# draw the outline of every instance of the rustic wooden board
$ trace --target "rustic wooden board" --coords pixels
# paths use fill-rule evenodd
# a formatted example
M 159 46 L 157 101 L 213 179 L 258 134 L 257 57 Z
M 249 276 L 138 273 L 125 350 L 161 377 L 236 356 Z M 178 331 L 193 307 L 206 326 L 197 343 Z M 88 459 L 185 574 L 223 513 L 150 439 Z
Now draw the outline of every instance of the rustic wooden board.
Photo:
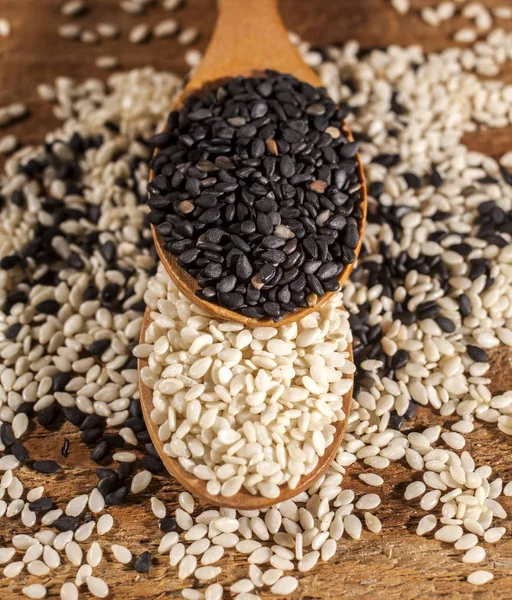
M 474 569 L 461 563 L 462 553 L 428 538 L 420 538 L 413 533 L 423 512 L 402 500 L 405 486 L 415 477 L 407 467 L 394 465 L 385 471 L 386 483 L 381 492 L 384 502 L 375 512 L 383 522 L 383 534 L 375 535 L 365 532 L 359 542 L 343 538 L 336 556 L 329 564 L 320 564 L 301 579 L 300 588 L 291 598 L 327 600 L 371 598 L 391 600 L 480 599 L 509 600 L 512 596 L 512 526 L 507 522 L 508 535 L 496 546 L 486 545 L 489 557 L 481 566 L 494 572 L 495 579 L 481 589 L 465 583 L 466 575 Z M 175 40 L 158 40 L 137 47 L 126 41 L 126 34 L 137 19 L 118 10 L 118 0 L 89 0 L 92 12 L 79 19 L 88 27 L 100 20 L 118 22 L 125 38 L 89 47 L 57 38 L 56 26 L 65 22 L 59 11 L 61 0 L 0 0 L 0 16 L 8 18 L 14 30 L 9 38 L 0 40 L 0 105 L 22 100 L 28 103 L 32 114 L 31 119 L 7 128 L 25 143 L 38 143 L 56 123 L 49 106 L 38 99 L 34 86 L 62 74 L 80 79 L 93 75 L 104 79 L 107 75 L 94 66 L 94 58 L 107 53 L 120 56 L 124 68 L 152 65 L 181 74 L 187 72 L 182 49 Z M 416 13 L 400 19 L 385 0 L 281 0 L 281 9 L 287 26 L 315 45 L 338 43 L 355 38 L 366 48 L 393 43 L 404 44 L 418 43 L 428 50 L 445 47 L 453 30 L 453 22 L 436 30 L 423 23 Z M 22 479 L 28 487 L 45 484 L 47 493 L 62 506 L 80 490 L 90 490 L 95 483 L 95 467 L 73 426 L 67 424 L 61 432 L 47 432 L 38 427 L 30 431 L 29 449 L 34 457 L 54 458 L 64 465 L 66 474 L 49 478 L 22 469 Z M 156 493 L 165 500 L 170 511 L 176 507 L 179 488 L 168 477 L 155 478 L 144 494 L 122 507 L 111 508 L 117 526 L 101 540 L 106 556 L 111 557 L 109 548 L 112 543 L 125 544 L 136 554 L 149 549 L 155 557 L 160 535 L 156 518 L 150 513 L 149 498 Z M 178 598 L 183 585 L 165 559 L 155 559 L 149 575 L 141 575 L 119 564 L 104 561 L 96 571 L 108 581 L 112 592 L 110 597 L 119 600 Z M 505 481 L 512 480 L 511 440 L 492 426 L 480 426 L 469 438 L 471 451 L 479 464 L 490 464 Z M 204 49 L 215 19 L 215 0 L 187 0 L 187 4 L 174 14 L 184 23 L 197 26 L 201 33 L 200 49 Z M 473 148 L 496 155 L 509 150 L 512 128 L 476 133 L 467 141 Z M 505 351 L 494 352 L 493 391 L 503 391 L 512 387 L 512 355 Z M 222 562 L 224 569 L 219 581 L 227 586 L 247 573 L 245 559 L 230 552 Z M 0 578 L 0 599 L 7 600 L 21 598 L 21 589 L 29 580 L 25 576 L 13 581 Z M 65 566 L 56 577 L 42 578 L 49 588 L 49 597 L 57 598 L 61 582 L 74 578 L 77 569 Z M 18 521 L 2 519 L 0 546 L 7 545 L 13 534 L 23 531 Z M 450 422 L 425 409 L 421 409 L 413 426 Z M 360 492 L 368 490 L 357 478 L 358 465 L 351 468 L 345 484 Z M 152 25 L 170 14 L 157 8 L 149 10 L 145 20 Z M 69 459 L 65 460 L 59 455 L 64 434 L 71 442 Z M 415 6 L 432 4 L 431 0 L 412 0 Z M 512 82 L 512 68 L 503 75 L 505 81 Z M 488 0 L 489 5 L 507 4 L 506 0 Z M 504 502 L 505 509 L 512 511 L 511 498 Z

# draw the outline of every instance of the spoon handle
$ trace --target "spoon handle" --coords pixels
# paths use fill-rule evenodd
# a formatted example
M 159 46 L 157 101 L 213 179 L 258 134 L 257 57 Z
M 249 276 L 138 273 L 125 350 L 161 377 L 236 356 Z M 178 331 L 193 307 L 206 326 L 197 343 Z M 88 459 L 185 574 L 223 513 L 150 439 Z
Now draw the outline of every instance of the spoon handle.
M 264 69 L 270 69 L 292 74 L 299 79 L 315 85 L 320 85 L 318 77 L 303 61 L 295 47 L 291 43 L 278 11 L 276 0 L 218 0 L 218 13 L 216 26 L 205 55 L 201 64 L 193 76 L 191 83 L 196 90 L 207 83 L 239 75 L 261 75 Z

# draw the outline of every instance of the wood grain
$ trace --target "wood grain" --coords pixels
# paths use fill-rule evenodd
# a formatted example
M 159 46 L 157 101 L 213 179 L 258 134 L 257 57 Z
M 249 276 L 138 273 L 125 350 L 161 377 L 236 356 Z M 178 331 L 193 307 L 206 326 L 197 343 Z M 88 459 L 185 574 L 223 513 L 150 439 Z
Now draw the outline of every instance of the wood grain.
M 385 470 L 386 483 L 380 493 L 384 502 L 375 512 L 383 522 L 383 534 L 375 535 L 365 532 L 359 542 L 343 538 L 335 558 L 301 577 L 299 590 L 288 598 L 310 600 L 368 599 L 377 600 L 509 600 L 512 596 L 512 528 L 506 521 L 507 535 L 498 545 L 486 545 L 488 557 L 481 567 L 494 571 L 495 579 L 481 589 L 464 582 L 473 568 L 461 562 L 462 553 L 433 540 L 431 535 L 420 539 L 414 532 L 423 511 L 403 501 L 403 492 L 407 483 L 420 477 L 398 463 Z M 113 53 L 122 58 L 124 68 L 150 65 L 182 74 L 187 71 L 182 49 L 175 40 L 157 40 L 139 47 L 126 42 L 126 33 L 137 19 L 118 10 L 118 0 L 88 0 L 93 10 L 79 20 L 88 26 L 100 20 L 118 22 L 124 34 L 123 39 L 91 47 L 59 39 L 55 32 L 56 26 L 67 21 L 59 13 L 60 0 L 0 0 L 0 15 L 9 19 L 13 28 L 11 37 L 0 40 L 0 105 L 25 99 L 33 114 L 32 118 L 2 131 L 15 132 L 24 143 L 40 143 L 46 131 L 57 125 L 50 108 L 36 97 L 35 85 L 61 74 L 82 79 L 89 76 L 107 77 L 94 66 L 94 57 Z M 168 565 L 167 559 L 157 558 L 156 550 L 160 536 L 156 518 L 150 513 L 149 498 L 156 493 L 165 500 L 170 512 L 176 507 L 179 486 L 168 477 L 158 477 L 136 502 L 131 498 L 126 506 L 111 508 L 117 526 L 101 542 L 107 559 L 95 571 L 109 582 L 114 600 L 160 600 L 179 597 L 184 585 Z M 423 23 L 416 13 L 401 18 L 391 9 L 387 0 L 281 0 L 280 5 L 286 26 L 316 45 L 339 43 L 355 38 L 366 48 L 393 43 L 404 44 L 418 43 L 429 51 L 447 46 L 454 28 L 451 22 L 436 30 Z M 38 427 L 31 431 L 27 445 L 33 456 L 54 458 L 65 466 L 65 474 L 49 478 L 22 469 L 21 477 L 28 487 L 45 484 L 47 494 L 62 506 L 80 491 L 88 491 L 96 484 L 95 468 L 74 427 L 66 424 L 61 432 L 47 432 Z M 493 426 L 480 424 L 468 438 L 468 445 L 478 464 L 490 464 L 497 475 L 512 481 L 511 440 Z M 213 27 L 215 10 L 214 0 L 187 0 L 187 5 L 176 13 L 177 18 L 200 29 L 202 37 L 199 45 L 203 50 Z M 131 569 L 111 562 L 111 543 L 124 543 L 136 554 L 149 549 L 154 557 L 153 567 L 148 575 L 139 575 Z M 467 139 L 472 148 L 495 155 L 509 150 L 512 128 L 474 133 Z M 512 353 L 503 350 L 493 353 L 493 392 L 512 389 Z M 219 581 L 227 586 L 247 573 L 246 559 L 229 551 L 222 562 L 223 572 Z M 18 600 L 29 578 L 25 575 L 13 582 L 0 577 L 0 599 Z M 57 576 L 41 579 L 49 588 L 49 598 L 57 599 L 60 584 L 75 577 L 76 569 L 66 565 Z M 422 407 L 411 428 L 434 423 L 449 425 L 449 421 Z M 17 520 L 1 520 L 0 546 L 7 545 L 13 534 L 23 531 Z M 361 467 L 354 465 L 346 478 L 346 485 L 360 492 L 369 490 L 357 477 Z M 170 14 L 156 8 L 148 11 L 146 21 L 152 25 Z M 64 434 L 71 442 L 69 459 L 65 460 L 59 455 Z M 503 76 L 504 81 L 512 82 L 512 70 L 509 66 Z M 433 0 L 413 0 L 414 6 L 429 5 Z M 512 511 L 512 498 L 502 502 L 508 512 Z M 488 0 L 489 5 L 507 4 L 504 0 Z M 264 593 L 263 598 L 276 598 Z

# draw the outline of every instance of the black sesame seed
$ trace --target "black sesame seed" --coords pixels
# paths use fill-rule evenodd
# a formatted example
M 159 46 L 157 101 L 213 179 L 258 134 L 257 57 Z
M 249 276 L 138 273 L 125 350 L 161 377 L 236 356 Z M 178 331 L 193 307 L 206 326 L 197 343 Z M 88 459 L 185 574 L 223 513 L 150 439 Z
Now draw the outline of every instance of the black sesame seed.
M 46 512 L 52 509 L 54 505 L 53 501 L 49 498 L 42 497 L 35 501 L 29 504 L 29 509 L 34 512 Z
M 108 474 L 102 478 L 99 482 L 97 486 L 98 490 L 102 493 L 103 496 L 106 496 L 115 490 L 119 484 L 119 480 L 117 475 L 115 472 L 112 474 Z
M 22 327 L 21 323 L 14 323 L 6 329 L 5 334 L 6 339 L 15 340 Z
M 38 312 L 49 315 L 54 315 L 60 310 L 61 306 L 56 300 L 45 300 L 36 305 L 35 308 Z
M 171 517 L 166 517 L 162 519 L 161 519 L 159 523 L 159 524 L 161 531 L 166 533 L 169 532 L 176 532 L 180 529 L 179 528 L 175 520 Z
M 0 440 L 6 447 L 11 446 L 15 441 L 15 437 L 11 425 L 7 423 L 3 423 L 0 427 Z
M 391 366 L 393 370 L 397 370 L 402 368 L 408 363 L 409 359 L 409 354 L 406 350 L 400 349 L 393 356 L 391 360 Z
M 108 443 L 109 448 L 114 449 L 119 448 L 123 448 L 125 444 L 125 440 L 120 434 L 112 433 L 105 433 L 102 439 Z
M 75 407 L 65 407 L 63 410 L 65 418 L 71 423 L 77 427 L 80 427 L 87 415 Z M 57 374 L 54 378 L 54 391 L 63 391 L 64 389 L 60 385 L 56 386 L 56 378 L 60 375 L 68 375 L 63 373 L 64 374 Z
M 116 256 L 116 247 L 113 241 L 106 241 L 100 248 L 100 253 L 104 258 L 107 264 L 111 264 L 115 262 Z
M 452 333 L 454 332 L 456 328 L 455 324 L 451 319 L 444 317 L 438 317 L 434 319 L 441 329 L 443 331 L 447 333 Z
M 407 420 L 411 420 L 416 414 L 418 409 L 418 404 L 415 400 L 411 399 L 409 403 L 408 407 L 404 414 L 404 418 Z
M 141 466 L 149 471 L 154 474 L 158 474 L 163 472 L 165 470 L 162 461 L 158 458 L 151 455 L 147 455 L 142 458 L 141 462 Z M 122 463 L 125 464 L 132 464 L 130 463 Z
M 105 501 L 107 505 L 117 505 L 121 504 L 124 500 L 129 491 L 129 488 L 123 486 L 112 492 L 107 494 L 105 497 Z
M 66 438 L 64 438 L 64 440 L 63 445 L 61 449 L 61 453 L 63 457 L 68 458 L 69 454 L 69 450 L 70 444 L 69 440 Z
M 58 407 L 54 404 L 46 407 L 37 413 L 37 419 L 39 424 L 44 427 L 48 429 L 54 422 L 58 414 Z
M 90 454 L 90 458 L 95 462 L 99 462 L 100 461 L 107 456 L 110 448 L 108 442 L 103 440 L 97 444 L 93 449 Z M 94 430 L 87 430 L 82 433 L 82 435 L 89 432 Z
M 487 355 L 485 351 L 480 347 L 468 344 L 466 348 L 468 354 L 473 361 L 478 362 L 487 362 Z
M 101 438 L 103 434 L 103 430 L 99 428 L 93 428 L 87 429 L 81 432 L 80 438 L 83 443 L 87 444 L 91 444 L 97 442 Z
M 59 517 L 56 521 L 54 521 L 53 525 L 57 530 L 62 532 L 71 531 L 75 531 L 79 526 L 80 522 L 78 517 L 66 516 Z
M 25 414 L 30 417 L 32 416 L 34 412 L 33 408 L 34 404 L 30 402 L 23 402 L 18 408 L 16 411 L 16 415 L 21 413 Z
M 132 472 L 134 467 L 134 463 L 130 463 L 126 462 L 120 464 L 118 469 L 117 474 L 119 481 L 124 481 L 129 477 Z
M 104 424 L 102 418 L 97 414 L 91 414 L 86 416 L 81 425 L 80 428 L 83 431 L 90 429 L 98 428 L 103 427 Z
M 151 556 L 149 552 L 145 551 L 135 560 L 134 565 L 134 569 L 139 573 L 147 573 L 151 566 Z
M 35 461 L 32 466 L 33 466 L 34 470 L 40 473 L 48 474 L 52 474 L 57 472 L 61 467 L 55 461 L 51 460 L 43 460 L 39 461 Z
M 110 346 L 112 340 L 106 339 L 102 339 L 96 341 L 91 344 L 88 349 L 90 353 L 94 356 L 101 356 Z
M 17 440 L 13 442 L 10 448 L 10 452 L 15 456 L 20 463 L 25 464 L 29 459 L 29 452 L 22 443 Z
M 399 416 L 396 411 L 392 411 L 390 416 L 389 425 L 390 429 L 394 429 L 395 430 L 400 431 L 403 425 L 405 419 L 404 416 Z
M 467 295 L 463 293 L 462 293 L 457 298 L 459 306 L 459 310 L 463 318 L 468 317 L 471 313 L 471 304 L 469 299 Z
M 12 255 L 6 256 L 0 260 L 0 268 L 4 270 L 8 270 L 12 269 L 20 264 L 22 260 L 22 256 L 16 254 Z

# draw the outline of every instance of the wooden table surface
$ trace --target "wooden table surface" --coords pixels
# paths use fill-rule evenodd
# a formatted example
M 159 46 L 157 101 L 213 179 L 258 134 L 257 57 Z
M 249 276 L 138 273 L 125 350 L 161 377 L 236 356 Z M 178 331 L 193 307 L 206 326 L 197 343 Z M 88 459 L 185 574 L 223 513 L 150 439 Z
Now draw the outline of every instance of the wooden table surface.
M 427 536 L 421 539 L 414 532 L 422 513 L 403 500 L 404 488 L 415 477 L 409 468 L 396 464 L 385 471 L 386 482 L 380 493 L 384 503 L 375 512 L 383 522 L 381 535 L 364 532 L 360 541 L 341 539 L 335 559 L 327 564 L 322 563 L 301 578 L 299 588 L 291 598 L 318 599 L 365 598 L 393 600 L 479 599 L 510 600 L 512 596 L 512 529 L 510 522 L 506 523 L 508 534 L 499 544 L 487 545 L 488 557 L 482 566 L 495 573 L 495 580 L 480 589 L 465 582 L 467 574 L 475 569 L 461 563 L 462 553 Z M 94 57 L 106 54 L 120 56 L 124 69 L 149 65 L 181 74 L 187 73 L 183 49 L 175 40 L 158 40 L 138 46 L 128 43 L 126 34 L 138 18 L 120 12 L 117 0 L 87 0 L 93 10 L 79 19 L 86 27 L 103 20 L 118 22 L 124 35 L 122 39 L 91 46 L 59 39 L 55 28 L 66 21 L 59 12 L 60 0 L 0 0 L 0 17 L 6 17 L 12 24 L 11 36 L 0 40 L 0 106 L 16 101 L 27 102 L 32 118 L 3 130 L 15 133 L 23 143 L 39 143 L 56 122 L 49 106 L 39 100 L 35 91 L 36 83 L 51 82 L 57 75 L 67 75 L 81 80 L 92 75 L 104 78 L 106 74 L 94 66 Z M 420 44 L 427 50 L 441 49 L 448 44 L 457 20 L 436 29 L 424 24 L 416 13 L 401 18 L 391 9 L 387 0 L 281 0 L 280 5 L 286 25 L 314 45 L 334 44 L 355 38 L 366 48 L 391 44 Z M 68 424 L 64 430 L 71 443 L 69 458 L 64 463 L 60 453 L 62 433 L 48 433 L 36 427 L 26 445 L 36 455 L 55 458 L 65 465 L 65 476 L 48 484 L 46 477 L 23 470 L 22 478 L 26 486 L 46 485 L 47 494 L 63 505 L 80 490 L 89 491 L 96 482 L 94 472 L 96 465 L 89 460 L 88 451 L 80 442 L 78 433 Z M 155 478 L 146 492 L 126 505 L 111 510 L 117 526 L 102 540 L 106 555 L 111 542 L 125 544 L 136 554 L 149 549 L 155 557 L 160 535 L 156 519 L 149 509 L 149 498 L 157 492 L 172 510 L 176 505 L 178 487 L 166 477 Z M 104 561 L 95 571 L 107 580 L 115 600 L 150 600 L 181 597 L 179 591 L 183 586 L 165 557 L 155 560 L 149 575 L 141 575 L 117 563 Z M 468 437 L 469 447 L 478 464 L 490 464 L 497 475 L 512 481 L 511 439 L 492 426 L 480 426 Z M 174 14 L 181 22 L 198 27 L 201 33 L 199 48 L 204 49 L 215 20 L 215 0 L 187 0 L 186 5 Z M 512 127 L 501 130 L 474 133 L 468 141 L 470 147 L 495 155 L 510 150 Z M 494 354 L 493 392 L 512 389 L 511 353 L 497 350 Z M 229 552 L 219 581 L 227 586 L 247 573 L 246 559 Z M 21 589 L 27 582 L 26 576 L 12 581 L 0 580 L 0 600 L 21 598 Z M 74 578 L 76 570 L 67 564 L 55 577 L 45 578 L 49 585 L 49 597 L 57 598 L 61 582 Z M 14 534 L 23 530 L 18 521 L 1 519 L 0 546 L 6 545 Z M 412 426 L 450 422 L 422 407 Z M 368 490 L 357 478 L 360 467 L 353 465 L 345 483 L 357 491 Z M 170 15 L 158 7 L 150 10 L 144 20 L 151 25 Z M 489 5 L 506 5 L 510 0 L 486 0 Z M 415 7 L 432 4 L 431 0 L 412 0 Z M 508 66 L 502 80 L 512 82 L 512 69 Z M 504 500 L 505 509 L 512 511 L 511 498 Z

